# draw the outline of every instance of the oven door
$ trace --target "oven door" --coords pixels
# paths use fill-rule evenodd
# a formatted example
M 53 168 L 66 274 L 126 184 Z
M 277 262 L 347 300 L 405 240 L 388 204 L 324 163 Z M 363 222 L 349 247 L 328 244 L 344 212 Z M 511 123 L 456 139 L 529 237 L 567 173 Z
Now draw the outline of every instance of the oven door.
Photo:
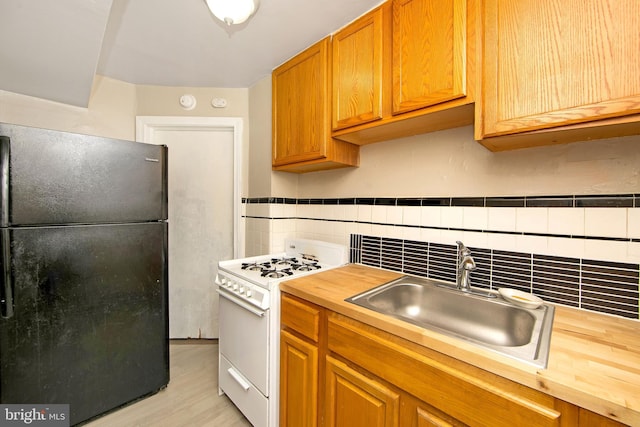
M 240 299 L 223 289 L 219 288 L 219 351 L 241 375 L 252 383 L 263 395 L 268 397 L 269 336 L 269 326 L 270 310 L 264 310 Z

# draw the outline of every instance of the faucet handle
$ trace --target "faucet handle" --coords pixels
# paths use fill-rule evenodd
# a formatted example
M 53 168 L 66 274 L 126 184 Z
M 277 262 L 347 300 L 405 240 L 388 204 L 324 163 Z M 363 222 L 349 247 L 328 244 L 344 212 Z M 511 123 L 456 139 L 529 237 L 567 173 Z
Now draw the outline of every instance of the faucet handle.
M 456 241 L 458 248 L 458 253 L 461 257 L 472 254 L 471 253 L 471 251 L 466 247 L 462 241 Z

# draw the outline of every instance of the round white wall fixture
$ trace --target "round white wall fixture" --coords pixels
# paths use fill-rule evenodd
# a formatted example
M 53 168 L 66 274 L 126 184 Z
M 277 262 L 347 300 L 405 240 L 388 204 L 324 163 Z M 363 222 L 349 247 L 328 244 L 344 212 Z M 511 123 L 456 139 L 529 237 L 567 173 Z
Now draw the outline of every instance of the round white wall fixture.
M 211 103 L 214 108 L 225 108 L 227 105 L 227 100 L 224 98 L 213 98 Z
M 186 110 L 192 110 L 196 105 L 196 99 L 193 95 L 187 94 L 180 96 L 179 102 L 182 108 Z

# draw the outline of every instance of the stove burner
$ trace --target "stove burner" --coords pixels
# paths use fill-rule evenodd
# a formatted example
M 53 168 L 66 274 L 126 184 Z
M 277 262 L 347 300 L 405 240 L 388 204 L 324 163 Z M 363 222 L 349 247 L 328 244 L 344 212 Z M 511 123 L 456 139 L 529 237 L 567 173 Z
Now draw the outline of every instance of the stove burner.
M 292 275 L 293 273 L 290 268 L 281 269 L 279 270 L 274 268 L 270 270 L 266 269 L 262 271 L 261 275 L 262 277 L 273 278 L 281 278 L 283 277 Z
M 304 263 L 300 264 L 295 264 L 291 267 L 296 271 L 301 271 L 301 272 L 317 270 L 321 268 L 321 266 L 316 263 Z
M 281 267 L 289 267 L 293 265 L 297 262 L 296 258 L 292 257 L 288 258 L 287 257 L 284 257 L 280 258 L 272 258 L 271 262 L 272 266 Z
M 255 262 L 251 263 L 242 263 L 242 267 L 241 268 L 242 270 L 253 271 L 263 271 L 267 269 L 271 265 L 267 262 L 268 263 L 260 263 Z

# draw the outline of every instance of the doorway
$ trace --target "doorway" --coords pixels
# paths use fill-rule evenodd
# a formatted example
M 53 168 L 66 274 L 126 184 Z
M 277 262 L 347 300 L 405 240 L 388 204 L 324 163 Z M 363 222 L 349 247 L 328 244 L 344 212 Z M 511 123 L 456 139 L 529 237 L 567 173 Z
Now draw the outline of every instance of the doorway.
M 175 117 L 153 117 L 143 116 L 136 119 L 137 141 L 168 146 L 169 256 L 169 312 L 170 338 L 218 338 L 218 298 L 214 282 L 217 272 L 217 261 L 241 257 L 242 229 L 239 225 L 240 200 L 239 187 L 242 120 L 233 118 Z

